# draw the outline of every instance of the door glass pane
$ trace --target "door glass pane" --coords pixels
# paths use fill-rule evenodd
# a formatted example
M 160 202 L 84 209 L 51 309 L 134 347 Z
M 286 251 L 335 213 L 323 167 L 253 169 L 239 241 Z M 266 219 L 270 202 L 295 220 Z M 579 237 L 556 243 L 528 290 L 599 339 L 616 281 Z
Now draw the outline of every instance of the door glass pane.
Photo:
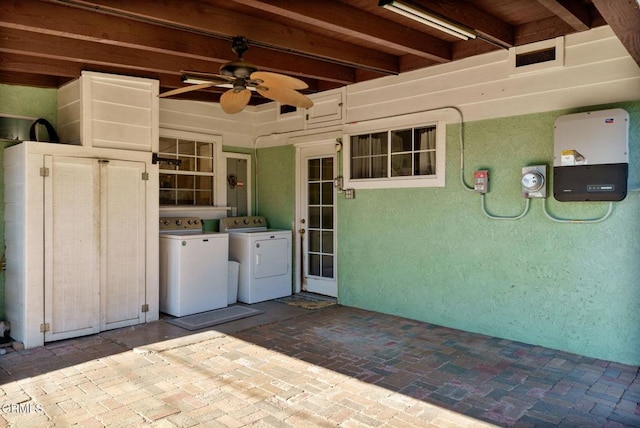
M 309 251 L 316 252 L 320 252 L 321 248 L 320 231 L 315 230 L 311 230 L 309 234 Z
M 324 255 L 322 257 L 322 276 L 326 278 L 333 278 L 333 264 L 334 256 Z
M 333 180 L 333 159 L 329 158 L 326 158 L 322 159 L 322 180 Z
M 326 157 L 325 158 L 308 160 L 308 181 L 307 185 L 308 197 L 307 212 L 308 216 L 307 271 L 309 276 L 333 278 L 334 274 L 333 262 L 334 246 L 334 196 L 335 190 L 333 181 L 334 175 L 334 157 Z M 371 148 L 370 139 L 367 137 L 367 150 Z M 370 163 L 370 157 L 365 160 Z
M 320 266 L 320 259 L 321 261 L 320 255 L 316 254 L 309 254 L 309 265 L 308 270 L 309 268 L 309 274 L 313 276 L 320 276 L 321 267 Z
M 333 205 L 333 181 L 331 178 L 331 181 L 325 182 L 322 183 L 322 205 Z
M 320 203 L 320 190 L 321 186 L 320 183 L 309 183 L 308 188 L 308 201 L 309 205 L 319 205 Z
M 320 214 L 321 210 L 320 207 L 309 207 L 308 209 L 309 223 L 309 228 L 320 228 L 320 218 L 321 220 Z
M 314 160 L 309 160 L 308 165 L 308 180 L 311 181 L 318 181 L 320 178 L 320 159 L 312 159 Z
M 333 207 L 322 207 L 322 228 L 325 229 L 333 229 Z
M 322 234 L 322 252 L 328 254 L 333 254 L 333 231 L 323 231 Z

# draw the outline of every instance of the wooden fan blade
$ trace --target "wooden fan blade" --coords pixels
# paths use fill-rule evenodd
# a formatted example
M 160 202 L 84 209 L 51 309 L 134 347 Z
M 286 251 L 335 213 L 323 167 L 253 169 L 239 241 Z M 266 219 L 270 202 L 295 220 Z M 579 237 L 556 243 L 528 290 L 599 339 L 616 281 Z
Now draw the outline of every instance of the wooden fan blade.
M 252 73 L 250 77 L 253 80 L 260 80 L 264 82 L 264 86 L 266 86 L 270 88 L 275 87 L 285 87 L 291 89 L 299 90 L 308 88 L 308 85 L 303 81 L 299 79 L 292 77 L 276 73 L 256 71 L 257 72 Z
M 268 87 L 261 85 L 256 87 L 256 89 L 260 94 L 269 99 L 285 104 L 303 108 L 309 108 L 313 106 L 313 102 L 306 96 L 292 89 L 281 87 Z
M 188 92 L 208 88 L 216 85 L 213 83 L 204 83 L 200 84 L 191 86 L 187 86 L 168 91 L 160 94 L 158 96 L 163 98 L 173 96 L 179 94 Z
M 237 113 L 241 111 L 245 108 L 249 101 L 251 97 L 251 93 L 247 88 L 237 91 L 235 89 L 231 89 L 227 91 L 221 96 L 220 101 L 221 106 L 224 111 L 229 114 L 233 114 Z

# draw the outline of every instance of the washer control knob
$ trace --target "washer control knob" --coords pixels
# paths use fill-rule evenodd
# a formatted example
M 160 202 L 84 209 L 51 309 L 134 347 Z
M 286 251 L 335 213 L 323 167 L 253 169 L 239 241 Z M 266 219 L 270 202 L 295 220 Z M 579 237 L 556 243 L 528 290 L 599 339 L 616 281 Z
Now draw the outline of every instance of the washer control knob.
M 239 220 L 235 219 L 237 220 L 234 220 L 234 224 L 237 225 L 240 223 Z
M 259 218 L 258 222 L 261 224 L 264 223 L 264 218 Z
M 245 218 L 243 222 L 246 226 L 247 225 L 250 223 L 250 220 L 247 218 Z
M 176 225 L 179 226 L 183 225 L 182 224 L 182 219 L 177 219 L 176 221 Z

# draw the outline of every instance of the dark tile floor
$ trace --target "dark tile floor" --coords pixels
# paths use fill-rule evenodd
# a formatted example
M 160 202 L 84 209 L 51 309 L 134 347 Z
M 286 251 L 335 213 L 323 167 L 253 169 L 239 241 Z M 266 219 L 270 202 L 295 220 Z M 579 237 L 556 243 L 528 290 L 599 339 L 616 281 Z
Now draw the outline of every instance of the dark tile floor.
M 338 305 L 312 311 L 274 302 L 255 304 L 264 314 L 192 333 L 162 321 L 61 342 L 0 356 L 0 426 L 139 426 L 151 423 L 161 426 L 274 426 L 278 427 L 319 426 L 406 426 L 640 427 L 640 386 L 639 367 L 610 362 Z

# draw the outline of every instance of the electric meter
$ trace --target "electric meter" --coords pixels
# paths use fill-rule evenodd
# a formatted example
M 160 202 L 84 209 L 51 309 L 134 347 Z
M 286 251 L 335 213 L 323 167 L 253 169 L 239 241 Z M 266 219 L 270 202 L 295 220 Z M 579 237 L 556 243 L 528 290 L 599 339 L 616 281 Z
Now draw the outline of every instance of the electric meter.
M 546 165 L 538 165 L 536 166 L 530 166 L 522 168 L 521 184 L 523 197 L 528 198 L 546 198 Z

